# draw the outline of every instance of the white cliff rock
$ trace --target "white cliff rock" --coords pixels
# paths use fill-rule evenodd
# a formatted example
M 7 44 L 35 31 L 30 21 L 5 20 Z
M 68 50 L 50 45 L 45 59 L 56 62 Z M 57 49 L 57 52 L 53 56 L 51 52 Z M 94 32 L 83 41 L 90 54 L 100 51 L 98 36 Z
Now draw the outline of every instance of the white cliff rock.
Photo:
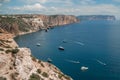
M 34 80 L 72 80 L 72 79 L 61 72 L 58 68 L 51 64 L 50 63 L 41 61 L 31 56 L 31 52 L 30 49 L 26 48 L 19 48 L 11 47 L 7 48 L 3 46 L 1 47 L 0 45 L 0 49 L 4 49 L 5 50 L 0 50 L 0 80 L 4 78 L 8 80 L 32 80 L 33 77 L 37 79 Z M 4 42 L 5 46 L 7 44 L 8 46 L 8 44 L 12 46 L 13 44 L 17 46 L 14 41 L 14 40 L 10 39 L 13 41 L 10 43 Z

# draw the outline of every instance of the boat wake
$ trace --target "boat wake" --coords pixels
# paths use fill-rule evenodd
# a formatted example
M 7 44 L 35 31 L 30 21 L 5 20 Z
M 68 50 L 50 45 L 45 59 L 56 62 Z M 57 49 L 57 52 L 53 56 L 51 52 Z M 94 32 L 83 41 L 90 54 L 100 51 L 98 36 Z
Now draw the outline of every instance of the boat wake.
M 106 65 L 106 64 L 99 60 L 95 60 L 102 65 Z
M 74 41 L 74 43 L 84 46 L 84 43 L 78 41 Z
M 72 60 L 66 60 L 67 62 L 76 63 L 74 64 L 79 64 L 81 62 Z
M 63 43 L 74 43 L 79 45 L 84 46 L 85 44 L 79 41 L 67 40 L 64 39 L 62 42 Z

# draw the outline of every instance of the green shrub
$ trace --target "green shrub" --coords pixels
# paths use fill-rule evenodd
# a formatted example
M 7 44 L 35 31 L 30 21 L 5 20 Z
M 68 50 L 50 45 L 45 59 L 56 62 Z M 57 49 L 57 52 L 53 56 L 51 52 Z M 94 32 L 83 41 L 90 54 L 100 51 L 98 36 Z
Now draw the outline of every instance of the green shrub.
M 41 80 L 40 76 L 36 74 L 33 73 L 30 77 L 29 80 Z
M 11 73 L 10 75 L 12 80 L 16 80 L 16 77 L 20 74 L 16 72 L 15 73 Z
M 0 48 L 0 51 L 4 51 L 4 49 L 2 48 Z
M 11 48 L 11 46 L 7 45 L 6 44 L 5 48 Z
M 63 74 L 59 73 L 58 74 L 58 78 L 61 79 L 63 77 L 68 80 L 71 80 L 71 78 Z
M 58 76 L 60 79 L 64 76 L 62 74 L 58 74 Z
M 32 60 L 36 62 L 36 58 L 32 55 L 30 55 L 32 59 Z
M 34 57 L 32 57 L 32 60 L 36 62 L 36 58 Z
M 4 52 L 9 53 L 12 51 L 9 49 Z
M 17 48 L 13 49 L 12 48 L 12 53 L 15 54 L 19 52 L 19 49 Z
M 39 61 L 38 59 L 38 63 L 41 63 L 40 59 Z
M 48 79 L 49 75 L 45 72 L 43 72 L 42 75 L 43 77 L 47 77 Z
M 6 78 L 2 77 L 0 77 L 0 80 L 8 80 Z
M 41 72 L 41 69 L 37 69 L 37 71 L 40 75 Z
M 45 67 L 43 63 L 40 64 L 42 65 L 40 66 Z
M 19 49 L 17 48 L 13 49 L 9 49 L 4 52 L 9 53 L 10 53 L 10 52 L 14 54 L 18 53 L 19 51 Z

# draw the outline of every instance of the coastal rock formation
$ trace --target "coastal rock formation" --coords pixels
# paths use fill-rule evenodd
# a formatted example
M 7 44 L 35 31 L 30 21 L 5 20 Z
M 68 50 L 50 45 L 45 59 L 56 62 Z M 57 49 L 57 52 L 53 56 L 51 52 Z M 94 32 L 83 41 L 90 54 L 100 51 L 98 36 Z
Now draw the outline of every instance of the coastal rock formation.
M 26 48 L 18 48 L 18 46 L 14 41 L 13 39 L 9 39 L 5 40 L 1 39 L 0 42 L 0 80 L 72 80 L 72 79 L 61 72 L 58 68 L 51 64 L 47 62 L 44 62 L 35 58 L 31 55 L 31 53 L 30 49 Z
M 43 22 L 44 20 L 44 25 L 47 25 L 49 27 L 61 25 L 64 25 L 72 23 L 78 22 L 77 18 L 75 16 L 69 15 L 55 15 L 47 16 L 43 15 L 45 16 L 41 15 L 36 16 L 42 19 Z
M 0 16 L 0 80 L 72 80 L 72 78 L 64 74 L 56 67 L 50 63 L 46 62 L 44 62 L 33 57 L 31 53 L 30 49 L 26 48 L 19 48 L 19 47 L 13 39 L 13 37 L 18 36 L 16 35 L 24 34 L 37 31 L 43 29 L 51 28 L 51 27 L 55 26 L 68 24 L 76 22 L 78 22 L 77 18 L 75 16 L 57 15 L 52 16 L 40 15 L 9 15 L 4 16 Z
M 69 15 L 10 15 L 6 16 L 0 16 L 0 32 L 3 33 L 1 32 L 6 32 L 11 33 L 16 35 L 28 33 L 37 31 L 42 29 L 46 29 L 56 26 L 64 25 L 77 22 L 79 21 L 75 16 Z

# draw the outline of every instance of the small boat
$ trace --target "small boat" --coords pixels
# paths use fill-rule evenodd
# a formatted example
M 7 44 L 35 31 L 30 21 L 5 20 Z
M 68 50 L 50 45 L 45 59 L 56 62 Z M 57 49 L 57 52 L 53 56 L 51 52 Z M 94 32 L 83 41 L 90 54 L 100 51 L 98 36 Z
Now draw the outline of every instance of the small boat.
M 52 61 L 49 57 L 47 60 L 48 62 L 52 62 Z
M 64 47 L 60 46 L 59 47 L 58 49 L 60 50 L 64 50 Z
M 35 45 L 39 46 L 42 44 L 38 43 Z
M 87 70 L 88 68 L 89 67 L 82 66 L 81 69 L 83 71 Z

